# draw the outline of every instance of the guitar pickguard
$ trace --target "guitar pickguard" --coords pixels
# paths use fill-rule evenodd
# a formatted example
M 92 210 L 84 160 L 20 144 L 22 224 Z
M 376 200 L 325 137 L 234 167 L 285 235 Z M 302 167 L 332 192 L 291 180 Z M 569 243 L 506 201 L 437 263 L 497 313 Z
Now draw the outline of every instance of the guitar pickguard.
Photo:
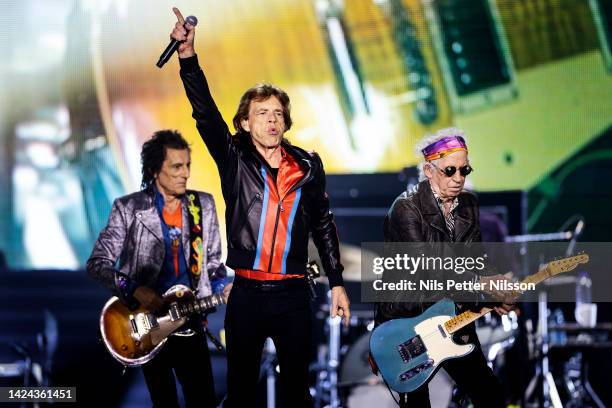
M 415 326 L 415 332 L 422 336 L 424 345 L 427 351 L 428 358 L 433 360 L 435 367 L 443 361 L 447 359 L 461 356 L 471 352 L 474 346 L 470 344 L 466 345 L 459 345 L 453 342 L 452 337 L 443 330 L 444 323 L 449 320 L 452 316 L 437 316 L 424 320 Z

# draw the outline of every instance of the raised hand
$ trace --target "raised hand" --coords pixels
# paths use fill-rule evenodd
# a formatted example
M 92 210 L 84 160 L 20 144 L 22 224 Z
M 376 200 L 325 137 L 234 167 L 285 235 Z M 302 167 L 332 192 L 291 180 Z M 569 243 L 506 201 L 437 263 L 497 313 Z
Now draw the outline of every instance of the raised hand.
M 194 46 L 195 28 L 189 24 L 185 25 L 185 20 L 179 9 L 173 6 L 173 11 L 177 18 L 177 22 L 170 36 L 174 39 L 180 42 L 178 49 L 179 58 L 187 58 L 195 55 Z

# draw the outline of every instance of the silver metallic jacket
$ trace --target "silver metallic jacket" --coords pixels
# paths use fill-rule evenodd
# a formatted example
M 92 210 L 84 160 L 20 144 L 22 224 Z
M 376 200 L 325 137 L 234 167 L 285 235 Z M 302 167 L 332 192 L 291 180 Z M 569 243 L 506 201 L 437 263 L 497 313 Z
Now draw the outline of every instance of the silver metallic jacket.
M 115 199 L 107 225 L 100 233 L 86 266 L 88 275 L 110 290 L 115 295 L 127 303 L 133 303 L 133 299 L 128 299 L 124 290 L 125 282 L 132 282 L 139 286 L 155 287 L 163 264 L 165 253 L 165 245 L 159 215 L 155 205 L 153 192 L 141 191 Z M 211 294 L 210 278 L 220 269 L 221 245 L 217 215 L 213 196 L 204 192 L 198 192 L 202 209 L 201 220 L 203 247 L 201 274 L 197 287 L 197 297 L 203 297 Z M 183 220 L 182 241 L 186 263 L 189 265 L 190 246 L 187 201 L 184 197 L 182 204 L 183 208 Z

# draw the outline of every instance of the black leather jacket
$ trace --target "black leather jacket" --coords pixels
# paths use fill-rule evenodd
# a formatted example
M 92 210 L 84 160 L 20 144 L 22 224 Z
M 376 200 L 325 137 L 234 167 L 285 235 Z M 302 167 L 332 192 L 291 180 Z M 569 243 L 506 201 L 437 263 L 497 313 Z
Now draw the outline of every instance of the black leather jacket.
M 396 242 L 450 242 L 450 238 L 443 215 L 435 199 L 429 182 L 427 180 L 419 183 L 414 191 L 406 191 L 399 195 L 392 205 L 384 222 L 385 241 Z M 455 242 L 477 242 L 481 241 L 479 222 L 479 209 L 476 196 L 472 192 L 462 191 L 458 197 L 459 203 L 455 211 L 456 215 L 455 224 Z
M 430 183 L 426 180 L 419 183 L 416 189 L 410 192 L 406 191 L 395 199 L 384 221 L 384 234 L 386 242 L 413 242 L 420 243 L 451 242 L 443 215 L 436 201 L 431 189 Z M 459 203 L 455 210 L 456 214 L 455 223 L 455 242 L 463 242 L 468 243 L 481 241 L 479 222 L 479 209 L 476 196 L 472 193 L 463 190 L 458 197 Z M 379 323 L 394 318 L 415 316 L 441 298 L 448 296 L 452 297 L 452 293 L 437 292 L 435 298 L 421 298 L 421 302 L 390 302 L 378 303 L 376 321 Z M 464 280 L 472 280 L 476 278 L 475 274 L 466 271 L 459 279 Z M 475 293 L 473 301 L 478 301 L 479 297 Z M 457 279 L 458 275 L 453 275 L 453 279 Z M 445 279 L 438 275 L 437 279 Z
M 219 170 L 222 190 L 226 205 L 225 217 L 228 241 L 227 265 L 233 268 L 253 269 L 257 251 L 263 204 L 265 185 L 262 169 L 270 170 L 269 166 L 256 151 L 249 138 L 235 142 L 212 97 L 204 74 L 195 57 L 180 59 L 182 81 L 193 110 L 193 116 L 200 134 Z M 308 258 L 307 249 L 310 232 L 318 249 L 323 266 L 332 287 L 343 284 L 337 231 L 329 205 L 328 197 L 325 191 L 325 175 L 322 162 L 317 154 L 307 152 L 284 141 L 282 146 L 297 162 L 305 174 L 294 188 L 301 188 L 301 195 L 290 232 L 290 246 L 286 255 L 286 274 L 305 274 Z

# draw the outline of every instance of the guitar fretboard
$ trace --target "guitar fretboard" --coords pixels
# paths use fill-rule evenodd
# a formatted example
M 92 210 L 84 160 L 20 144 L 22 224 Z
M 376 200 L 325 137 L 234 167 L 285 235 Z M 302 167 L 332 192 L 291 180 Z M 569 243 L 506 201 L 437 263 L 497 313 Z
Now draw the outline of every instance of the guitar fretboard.
M 552 276 L 554 275 L 550 272 L 548 267 L 545 267 L 536 273 L 525 278 L 522 282 L 525 283 L 531 283 L 538 284 Z
M 222 293 L 218 293 L 199 300 L 198 305 L 201 310 L 206 310 L 217 306 L 224 303 L 224 298 Z
M 452 318 L 443 324 L 448 333 L 453 333 L 457 331 L 463 327 L 473 322 L 482 316 L 490 312 L 493 309 L 485 307 L 478 312 L 470 311 L 466 311 Z
M 589 256 L 585 254 L 576 256 L 553 262 L 554 267 L 549 263 L 537 272 L 529 276 L 522 280 L 522 283 L 532 283 L 537 284 L 559 273 L 566 272 L 572 270 L 580 263 L 587 263 L 589 260 Z M 476 312 L 468 310 L 456 316 L 444 323 L 444 327 L 448 333 L 453 333 L 462 328 L 475 321 L 480 317 L 485 315 L 494 309 L 487 307 L 483 307 L 480 311 Z M 517 298 L 521 293 L 519 292 L 514 292 Z
M 480 311 L 476 312 L 468 310 L 452 318 L 445 323 L 444 326 L 448 333 L 453 333 L 478 319 L 493 310 L 492 308 L 484 307 Z M 521 283 L 532 283 L 537 284 L 545 280 L 554 275 L 548 266 L 548 264 L 536 273 L 525 278 Z M 521 293 L 517 292 L 518 296 Z
M 194 301 L 186 304 L 179 305 L 178 308 L 182 316 L 187 316 L 196 313 L 200 313 L 224 303 L 224 297 L 222 293 L 219 293 L 200 299 Z

